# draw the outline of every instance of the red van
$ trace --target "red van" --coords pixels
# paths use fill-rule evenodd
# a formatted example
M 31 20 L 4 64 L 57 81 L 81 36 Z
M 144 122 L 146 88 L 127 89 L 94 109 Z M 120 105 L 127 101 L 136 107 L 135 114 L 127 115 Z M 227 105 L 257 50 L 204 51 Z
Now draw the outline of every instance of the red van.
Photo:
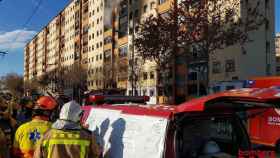
M 138 104 L 128 105 L 105 104 L 98 106 L 84 106 L 85 113 L 84 116 L 84 125 L 88 126 L 90 131 L 93 131 L 97 137 L 98 142 L 102 147 L 104 157 L 117 158 L 186 158 L 190 158 L 194 157 L 199 158 L 218 157 L 245 157 L 244 153 L 247 154 L 252 150 L 249 137 L 240 116 L 247 110 L 261 110 L 277 106 L 280 102 L 280 90 L 275 88 L 260 89 L 256 88 L 248 89 L 233 90 L 215 94 L 189 101 L 178 106 L 166 106 L 160 105 L 154 106 L 142 105 Z M 105 98 L 96 96 L 97 99 Z M 275 155 L 271 155 L 268 157 L 275 157 Z M 256 151 L 255 154 L 260 154 Z
M 259 113 L 253 117 L 249 119 L 249 134 L 252 142 L 256 144 L 260 144 L 273 147 L 276 147 L 276 150 L 280 152 L 280 111 L 276 109 L 272 108 L 263 111 L 259 111 Z M 257 88 L 266 88 L 275 86 L 275 88 L 280 88 L 280 77 L 260 77 L 258 78 L 253 78 L 250 82 L 250 86 L 248 87 Z

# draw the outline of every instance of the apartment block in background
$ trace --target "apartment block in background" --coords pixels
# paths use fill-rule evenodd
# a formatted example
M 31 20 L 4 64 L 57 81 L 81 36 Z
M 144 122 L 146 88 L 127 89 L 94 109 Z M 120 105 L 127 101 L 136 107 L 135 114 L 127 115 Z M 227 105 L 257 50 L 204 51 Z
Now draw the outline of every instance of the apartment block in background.
M 274 12 L 275 4 L 275 0 L 267 0 L 263 1 L 260 1 L 260 10 L 263 15 L 267 18 L 267 22 L 263 25 L 257 30 L 249 33 L 250 37 L 253 41 L 246 44 L 243 52 L 239 46 L 234 46 L 218 51 L 211 57 L 209 66 L 210 68 L 210 84 L 220 81 L 243 80 L 248 79 L 252 77 L 263 76 L 269 76 L 275 74 L 275 16 Z M 245 14 L 242 9 L 245 7 L 250 7 L 245 0 L 241 8 L 241 17 Z M 249 2 L 255 3 L 253 0 Z
M 164 99 L 157 97 L 162 95 L 163 88 L 156 84 L 159 79 L 156 73 L 157 65 L 152 61 L 143 62 L 137 54 L 133 41 L 137 36 L 135 33 L 137 25 L 144 19 L 152 14 L 166 14 L 170 9 L 174 0 L 121 0 L 117 7 L 113 8 L 110 4 L 113 0 L 72 0 L 69 4 L 40 31 L 25 47 L 24 68 L 24 80 L 27 81 L 53 71 L 59 72 L 60 69 L 70 69 L 78 65 L 86 70 L 86 77 L 83 78 L 88 91 L 110 89 L 117 89 L 125 94 L 132 95 L 147 95 L 151 97 L 150 103 L 155 103 Z M 210 84 L 221 81 L 241 80 L 256 76 L 260 76 L 273 75 L 275 72 L 274 68 L 275 63 L 274 36 L 274 0 L 261 1 L 262 10 L 269 21 L 259 30 L 251 33 L 251 38 L 255 41 L 246 45 L 246 52 L 244 52 L 237 46 L 218 51 L 214 56 L 211 56 L 209 63 L 209 73 Z M 207 89 L 205 72 L 198 76 L 196 68 L 206 63 L 192 63 L 187 66 L 183 64 L 177 66 L 180 68 L 176 72 L 179 77 L 176 81 L 177 93 L 183 96 L 188 94 L 193 95 L 197 94 L 198 83 L 202 89 Z M 67 94 L 73 94 L 73 88 L 70 81 L 65 80 L 64 91 Z M 170 93 L 173 87 L 167 87 Z M 107 12 L 109 8 L 112 12 Z M 183 59 L 178 58 L 178 61 Z

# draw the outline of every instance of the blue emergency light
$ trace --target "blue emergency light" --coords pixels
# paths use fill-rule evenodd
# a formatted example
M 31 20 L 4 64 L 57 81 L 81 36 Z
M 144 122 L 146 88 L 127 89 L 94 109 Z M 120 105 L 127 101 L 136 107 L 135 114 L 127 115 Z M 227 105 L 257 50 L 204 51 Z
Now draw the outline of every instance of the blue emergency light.
M 253 80 L 245 80 L 245 84 L 244 87 L 247 88 L 251 88 L 255 83 L 255 81 Z

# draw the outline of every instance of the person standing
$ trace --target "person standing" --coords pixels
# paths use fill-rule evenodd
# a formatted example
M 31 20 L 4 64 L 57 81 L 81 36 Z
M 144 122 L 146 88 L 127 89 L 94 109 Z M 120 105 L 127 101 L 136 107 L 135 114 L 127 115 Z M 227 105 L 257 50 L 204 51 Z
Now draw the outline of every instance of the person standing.
M 13 145 L 13 149 L 12 153 L 14 158 L 33 158 L 35 147 L 39 142 L 39 141 L 47 130 L 49 130 L 51 126 L 51 122 L 49 122 L 49 118 L 51 115 L 52 111 L 56 108 L 57 104 L 55 100 L 52 98 L 48 96 L 43 96 L 38 99 L 36 103 L 32 112 L 32 120 L 21 125 L 16 131 Z
M 63 106 L 60 112 L 59 119 L 53 124 L 51 129 L 47 132 L 46 132 L 41 141 L 40 145 L 37 146 L 34 154 L 34 158 L 99 158 L 100 152 L 99 146 L 97 145 L 96 140 L 92 133 L 82 128 L 79 123 L 82 115 L 83 114 L 80 106 L 76 101 L 72 101 L 63 105 Z
M 32 120 L 32 113 L 34 106 L 34 102 L 33 104 L 32 98 L 26 97 L 24 97 L 20 99 L 19 104 L 20 107 L 19 108 L 17 111 L 16 120 L 17 120 L 17 124 L 20 125 L 27 122 Z

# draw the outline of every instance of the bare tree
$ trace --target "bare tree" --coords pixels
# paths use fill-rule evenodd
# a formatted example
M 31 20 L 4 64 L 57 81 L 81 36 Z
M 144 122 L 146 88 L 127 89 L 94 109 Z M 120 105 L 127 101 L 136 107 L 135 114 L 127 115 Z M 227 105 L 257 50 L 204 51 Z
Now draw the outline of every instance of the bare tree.
M 249 33 L 252 31 L 257 30 L 266 22 L 266 18 L 261 14 L 259 1 L 251 0 L 245 2 L 238 0 L 203 0 L 199 1 L 187 0 L 182 0 L 179 4 L 175 3 L 172 6 L 170 11 L 164 15 L 150 16 L 140 24 L 140 28 L 137 36 L 135 42 L 139 55 L 145 60 L 152 60 L 156 62 L 161 69 L 165 65 L 172 65 L 172 69 L 173 83 L 175 83 L 176 77 L 176 65 L 174 61 L 178 58 L 184 57 L 187 63 L 194 60 L 201 61 L 201 60 L 206 61 L 205 68 L 208 74 L 209 72 L 208 64 L 209 60 L 209 56 L 220 49 L 224 49 L 230 46 L 236 45 L 240 45 L 243 51 L 245 51 L 244 46 L 247 43 L 252 41 L 249 37 Z M 195 59 L 190 50 L 196 50 L 197 55 Z M 177 100 L 176 96 L 175 87 L 173 87 L 173 98 Z M 158 69 L 156 74 L 160 74 Z
M 3 86 L 16 98 L 20 98 L 23 94 L 24 90 L 23 83 L 23 78 L 22 76 L 15 73 L 12 73 L 8 74 L 2 78 Z

